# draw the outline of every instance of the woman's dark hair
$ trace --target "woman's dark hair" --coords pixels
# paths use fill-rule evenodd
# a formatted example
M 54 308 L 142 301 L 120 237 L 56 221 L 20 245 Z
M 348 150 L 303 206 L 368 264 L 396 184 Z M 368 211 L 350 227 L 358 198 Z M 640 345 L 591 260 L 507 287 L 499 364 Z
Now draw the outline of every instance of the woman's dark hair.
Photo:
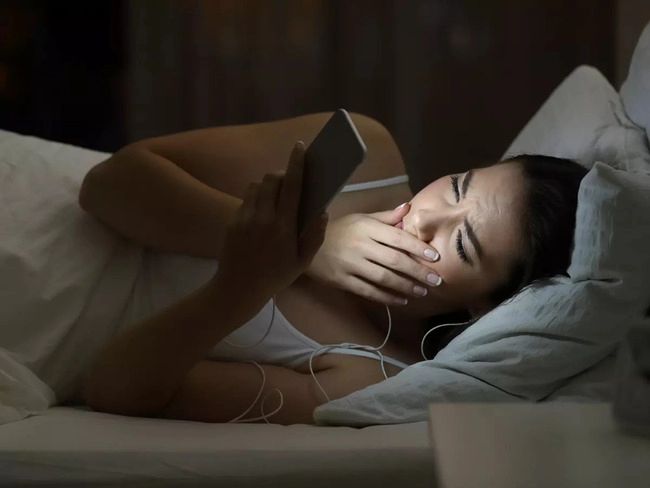
M 506 159 L 496 164 L 512 162 L 520 164 L 523 169 L 526 201 L 524 205 L 523 226 L 523 241 L 524 251 L 511 270 L 509 280 L 491 294 L 492 302 L 497 305 L 518 292 L 524 287 L 532 283 L 541 283 L 547 278 L 566 273 L 572 255 L 579 185 L 588 170 L 573 160 L 540 155 L 523 154 Z
M 525 184 L 525 196 L 524 213 L 522 223 L 523 251 L 512 267 L 508 280 L 491 293 L 490 299 L 495 306 L 514 296 L 525 287 L 531 285 L 536 286 L 544 284 L 548 278 L 561 274 L 565 274 L 569 266 L 573 249 L 573 244 L 579 185 L 588 170 L 573 160 L 541 155 L 522 154 L 499 161 L 495 164 L 516 162 L 522 167 Z M 455 327 L 436 342 L 435 347 L 438 351 L 470 325 L 463 327 Z M 437 323 L 439 319 L 463 321 L 468 319 L 469 315 L 460 313 L 434 318 Z M 431 328 L 431 323 L 427 323 L 427 330 Z M 428 352 L 427 357 L 432 357 Z

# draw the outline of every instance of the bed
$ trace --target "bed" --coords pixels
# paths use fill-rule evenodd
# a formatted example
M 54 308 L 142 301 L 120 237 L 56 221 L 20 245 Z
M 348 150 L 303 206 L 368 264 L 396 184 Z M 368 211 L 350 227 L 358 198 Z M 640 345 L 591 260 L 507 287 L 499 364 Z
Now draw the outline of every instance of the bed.
M 380 486 L 431 487 L 434 479 L 432 453 L 426 422 L 368 427 L 360 429 L 348 427 L 321 427 L 309 425 L 221 424 L 126 417 L 94 412 L 82 407 L 53 407 L 44 413 L 0 427 L 0 486 L 149 486 L 154 487 L 193 486 L 266 487 L 274 486 L 351 487 Z

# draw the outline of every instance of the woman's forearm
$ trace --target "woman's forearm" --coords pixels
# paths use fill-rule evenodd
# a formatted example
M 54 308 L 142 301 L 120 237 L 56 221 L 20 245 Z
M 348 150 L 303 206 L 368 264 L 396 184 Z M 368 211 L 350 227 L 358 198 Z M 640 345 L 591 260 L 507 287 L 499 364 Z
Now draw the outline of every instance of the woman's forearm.
M 84 180 L 79 195 L 79 203 L 81 207 L 102 222 L 124 236 L 141 244 L 158 250 L 216 259 L 222 246 L 227 224 L 234 215 L 241 204 L 241 199 L 220 191 L 198 180 L 170 161 L 139 145 L 130 145 L 120 150 L 110 158 L 91 169 Z
M 232 297 L 226 286 L 216 284 L 213 279 L 180 301 L 168 307 L 152 317 L 130 327 L 111 341 L 101 350 L 89 371 L 84 382 L 83 396 L 88 405 L 97 410 L 128 415 L 156 415 L 170 400 L 181 382 L 193 366 L 204 358 L 212 347 L 251 318 L 265 304 L 265 297 Z

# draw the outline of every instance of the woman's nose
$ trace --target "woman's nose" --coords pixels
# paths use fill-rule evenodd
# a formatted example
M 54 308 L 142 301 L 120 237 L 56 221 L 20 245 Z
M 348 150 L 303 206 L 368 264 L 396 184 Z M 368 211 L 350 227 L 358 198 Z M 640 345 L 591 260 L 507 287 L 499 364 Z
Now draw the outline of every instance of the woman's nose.
M 432 240 L 437 230 L 448 225 L 454 225 L 454 222 L 463 219 L 463 210 L 456 207 L 452 209 L 434 209 L 421 210 L 417 212 L 413 219 L 413 226 L 418 235 L 421 240 Z
M 429 210 L 420 210 L 413 216 L 413 226 L 420 240 L 431 240 L 436 231 L 443 223 L 445 219 L 442 210 L 435 211 Z

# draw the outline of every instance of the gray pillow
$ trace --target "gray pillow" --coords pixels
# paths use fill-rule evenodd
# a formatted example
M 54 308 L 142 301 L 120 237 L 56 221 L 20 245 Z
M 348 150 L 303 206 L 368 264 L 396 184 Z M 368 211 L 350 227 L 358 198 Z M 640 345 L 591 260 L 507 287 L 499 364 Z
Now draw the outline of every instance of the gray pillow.
M 442 401 L 540 401 L 576 375 L 590 368 L 612 354 L 629 328 L 647 322 L 645 312 L 650 303 L 650 255 L 647 251 L 650 231 L 650 174 L 626 172 L 597 162 L 583 180 L 580 187 L 574 250 L 567 277 L 558 277 L 548 286 L 527 288 L 511 300 L 497 307 L 455 338 L 433 359 L 411 365 L 393 377 L 317 407 L 312 415 L 316 424 L 359 426 L 423 421 L 427 419 L 427 404 Z

